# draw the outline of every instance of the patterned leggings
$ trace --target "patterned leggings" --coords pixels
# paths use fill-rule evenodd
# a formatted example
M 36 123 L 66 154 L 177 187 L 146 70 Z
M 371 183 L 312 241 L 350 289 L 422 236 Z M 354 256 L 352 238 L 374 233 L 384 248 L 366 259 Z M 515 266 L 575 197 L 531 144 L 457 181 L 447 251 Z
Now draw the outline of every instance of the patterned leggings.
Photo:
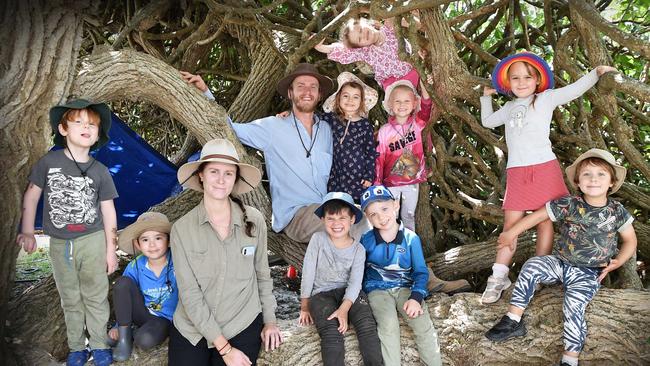
M 510 305 L 525 309 L 532 298 L 537 283 L 551 284 L 559 281 L 563 284 L 564 292 L 563 312 L 564 326 L 563 335 L 565 351 L 580 353 L 583 347 L 587 331 L 586 321 L 584 316 L 586 307 L 601 286 L 597 280 L 600 273 L 598 269 L 574 266 L 561 261 L 558 257 L 551 255 L 530 258 L 522 268 L 513 291 Z

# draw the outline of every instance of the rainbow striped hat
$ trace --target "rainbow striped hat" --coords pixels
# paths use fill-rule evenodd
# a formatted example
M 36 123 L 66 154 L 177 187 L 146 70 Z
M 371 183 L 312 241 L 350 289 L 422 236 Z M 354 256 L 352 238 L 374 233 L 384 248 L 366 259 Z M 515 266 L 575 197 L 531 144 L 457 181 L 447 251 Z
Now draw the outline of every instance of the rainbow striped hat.
M 509 67 L 516 62 L 525 62 L 537 69 L 541 76 L 541 79 L 537 87 L 536 92 L 539 93 L 554 87 L 554 82 L 553 73 L 546 61 L 537 55 L 527 52 L 522 52 L 507 57 L 500 61 L 496 66 L 492 74 L 492 83 L 497 92 L 504 95 L 510 95 L 512 94 L 508 76 Z

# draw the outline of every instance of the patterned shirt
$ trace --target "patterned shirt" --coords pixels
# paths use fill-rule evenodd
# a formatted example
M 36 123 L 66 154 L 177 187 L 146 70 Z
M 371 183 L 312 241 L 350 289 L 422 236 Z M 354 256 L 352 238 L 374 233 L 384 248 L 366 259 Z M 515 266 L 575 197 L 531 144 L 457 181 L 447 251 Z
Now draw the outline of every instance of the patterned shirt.
M 342 123 L 336 113 L 324 113 L 321 118 L 331 126 L 333 141 L 333 160 L 328 185 L 328 192 L 347 192 L 354 198 L 355 202 L 359 202 L 361 195 L 365 189 L 361 184 L 361 180 L 373 181 L 375 174 L 375 165 L 376 153 L 373 135 L 373 129 L 368 119 L 364 118 L 357 121 Z
M 602 207 L 596 207 L 589 205 L 581 196 L 566 196 L 559 199 L 551 201 L 546 204 L 547 213 L 552 221 L 560 223 L 560 238 L 554 249 L 554 254 L 564 261 L 576 266 L 589 267 L 602 267 L 607 265 L 610 259 L 618 253 L 617 242 L 617 233 L 626 229 L 634 219 L 622 204 L 609 198 L 606 205 Z
M 385 35 L 385 41 L 380 45 L 374 45 L 358 48 L 347 48 L 342 44 L 336 43 L 334 48 L 328 55 L 328 59 L 344 64 L 349 64 L 354 62 L 363 61 L 370 65 L 374 71 L 376 81 L 383 85 L 385 80 L 391 77 L 400 78 L 409 73 L 413 68 L 410 64 L 399 59 L 398 52 L 398 42 L 394 30 L 388 26 L 384 25 L 378 30 Z

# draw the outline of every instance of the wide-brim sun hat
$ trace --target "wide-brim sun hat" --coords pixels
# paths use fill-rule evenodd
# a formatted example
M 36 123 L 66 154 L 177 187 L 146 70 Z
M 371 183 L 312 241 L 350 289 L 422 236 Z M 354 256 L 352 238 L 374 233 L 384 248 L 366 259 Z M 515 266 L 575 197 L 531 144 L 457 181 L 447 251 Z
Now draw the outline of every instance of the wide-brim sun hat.
M 206 163 L 215 162 L 227 164 L 237 165 L 239 172 L 239 178 L 235 183 L 231 193 L 237 195 L 246 193 L 254 189 L 261 182 L 261 172 L 254 166 L 240 162 L 238 154 L 234 146 L 230 141 L 223 139 L 214 139 L 209 141 L 203 146 L 199 159 L 195 161 L 186 163 L 181 166 L 177 173 L 178 180 L 183 187 L 203 192 L 203 187 L 199 179 L 197 170 L 202 163 Z
M 574 181 L 577 167 L 581 161 L 593 157 L 602 159 L 611 165 L 614 169 L 617 181 L 617 182 L 611 189 L 611 194 L 612 194 L 619 190 L 625 180 L 626 174 L 626 168 L 617 164 L 613 155 L 609 152 L 605 150 L 594 148 L 592 148 L 578 157 L 573 163 L 565 169 L 568 181 L 573 188 L 578 189 Z
M 390 96 L 395 88 L 399 86 L 403 86 L 407 87 L 412 90 L 416 98 L 414 111 L 411 113 L 419 113 L 421 106 L 421 98 L 418 93 L 414 85 L 408 80 L 403 79 L 396 81 L 388 86 L 385 91 L 384 100 L 383 98 L 382 106 L 387 113 L 391 116 L 395 114 L 393 113 L 389 103 L 390 101 Z
M 381 201 L 396 200 L 389 189 L 382 185 L 374 185 L 369 187 L 362 193 L 360 201 L 361 210 L 365 211 L 368 205 L 374 202 Z
M 378 95 L 377 91 L 366 84 L 360 79 L 352 73 L 346 71 L 341 73 L 337 78 L 337 83 L 338 85 L 336 91 L 325 100 L 322 107 L 324 111 L 328 113 L 334 111 L 334 107 L 337 95 L 345 83 L 354 82 L 362 86 L 364 93 L 364 102 L 366 111 L 362 111 L 362 117 L 367 117 L 367 112 L 371 110 L 376 104 L 378 100 Z
M 49 112 L 50 123 L 54 137 L 54 144 L 61 147 L 65 147 L 65 137 L 60 134 L 58 127 L 64 114 L 69 110 L 74 109 L 91 109 L 100 115 L 100 125 L 99 138 L 97 142 L 91 146 L 91 150 L 95 150 L 100 148 L 106 144 L 109 140 L 108 132 L 111 126 L 111 113 L 109 107 L 104 103 L 93 102 L 85 99 L 73 99 L 64 104 L 52 107 Z
M 554 89 L 554 79 L 552 70 L 546 61 L 537 55 L 527 52 L 522 52 L 506 57 L 497 64 L 492 73 L 492 83 L 497 92 L 504 95 L 511 95 L 512 93 L 508 73 L 510 66 L 517 62 L 524 62 L 535 68 L 540 73 L 540 79 L 536 89 L 536 93 L 540 93 L 548 89 Z
M 338 200 L 342 201 L 348 205 L 354 214 L 355 218 L 355 224 L 361 221 L 363 217 L 362 211 L 354 204 L 354 200 L 350 194 L 343 192 L 329 192 L 323 199 L 321 204 L 314 212 L 319 218 L 323 218 L 325 214 L 324 209 L 325 204 L 330 201 L 334 200 Z
M 118 247 L 121 250 L 134 256 L 135 250 L 133 243 L 134 240 L 138 239 L 141 234 L 148 231 L 154 231 L 169 234 L 172 226 L 166 215 L 156 212 L 146 212 L 141 214 L 134 223 L 126 227 L 119 235 Z
M 334 88 L 333 81 L 328 77 L 319 73 L 317 69 L 313 64 L 305 63 L 299 63 L 291 72 L 278 82 L 276 90 L 281 95 L 288 98 L 288 90 L 295 78 L 299 76 L 307 75 L 315 77 L 319 82 L 320 95 L 329 95 Z

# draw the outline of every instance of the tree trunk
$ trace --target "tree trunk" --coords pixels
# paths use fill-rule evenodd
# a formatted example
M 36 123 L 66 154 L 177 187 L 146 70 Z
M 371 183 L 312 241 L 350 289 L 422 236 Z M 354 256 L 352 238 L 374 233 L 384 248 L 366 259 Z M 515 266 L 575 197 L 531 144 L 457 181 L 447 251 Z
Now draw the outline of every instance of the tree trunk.
M 483 334 L 505 313 L 511 290 L 504 293 L 503 299 L 491 306 L 482 306 L 479 302 L 480 294 L 468 293 L 451 296 L 436 293 L 427 301 L 429 312 L 438 333 L 444 365 L 541 365 L 556 364 L 562 352 L 562 291 L 560 286 L 552 286 L 537 293 L 524 317 L 528 331 L 525 337 L 502 343 L 493 343 L 484 338 Z M 582 365 L 624 364 L 631 365 L 646 365 L 650 360 L 650 345 L 647 341 L 647 330 L 650 325 L 650 293 L 641 291 L 601 289 L 587 309 L 588 334 L 581 360 Z M 33 310 L 29 315 L 15 320 L 19 333 L 13 335 L 13 341 L 20 350 L 20 360 L 24 365 L 45 364 L 50 354 L 60 359 L 65 349 L 64 336 L 65 328 L 53 280 L 51 278 L 42 282 L 16 300 L 10 308 L 28 307 Z M 278 321 L 286 342 L 278 350 L 268 353 L 261 351 L 258 365 L 318 365 L 322 363 L 320 355 L 320 340 L 314 327 L 297 327 L 297 320 Z M 146 353 L 136 348 L 130 360 L 122 365 L 165 365 L 167 361 L 167 342 Z M 403 365 L 419 365 L 417 351 L 410 329 L 401 321 L 401 356 Z M 346 365 L 362 365 L 354 330 L 345 335 L 346 349 Z M 30 343 L 30 347 L 20 346 Z
M 13 285 L 16 256 L 19 250 L 14 243 L 20 222 L 22 197 L 31 167 L 47 151 L 51 133 L 48 116 L 48 109 L 65 99 L 70 89 L 81 41 L 83 20 L 80 10 L 88 4 L 75 4 L 76 9 L 65 8 L 62 1 L 11 0 L 2 2 L 0 14 L 3 26 L 0 36 L 0 113 L 0 144 L 3 148 L 3 157 L 0 161 L 0 195 L 3 200 L 3 208 L 0 212 L 1 231 L 0 236 L 0 302 L 0 359 L 11 365 L 14 359 L 6 353 L 5 340 L 5 324 L 12 322 L 13 315 L 7 312 L 7 302 Z

